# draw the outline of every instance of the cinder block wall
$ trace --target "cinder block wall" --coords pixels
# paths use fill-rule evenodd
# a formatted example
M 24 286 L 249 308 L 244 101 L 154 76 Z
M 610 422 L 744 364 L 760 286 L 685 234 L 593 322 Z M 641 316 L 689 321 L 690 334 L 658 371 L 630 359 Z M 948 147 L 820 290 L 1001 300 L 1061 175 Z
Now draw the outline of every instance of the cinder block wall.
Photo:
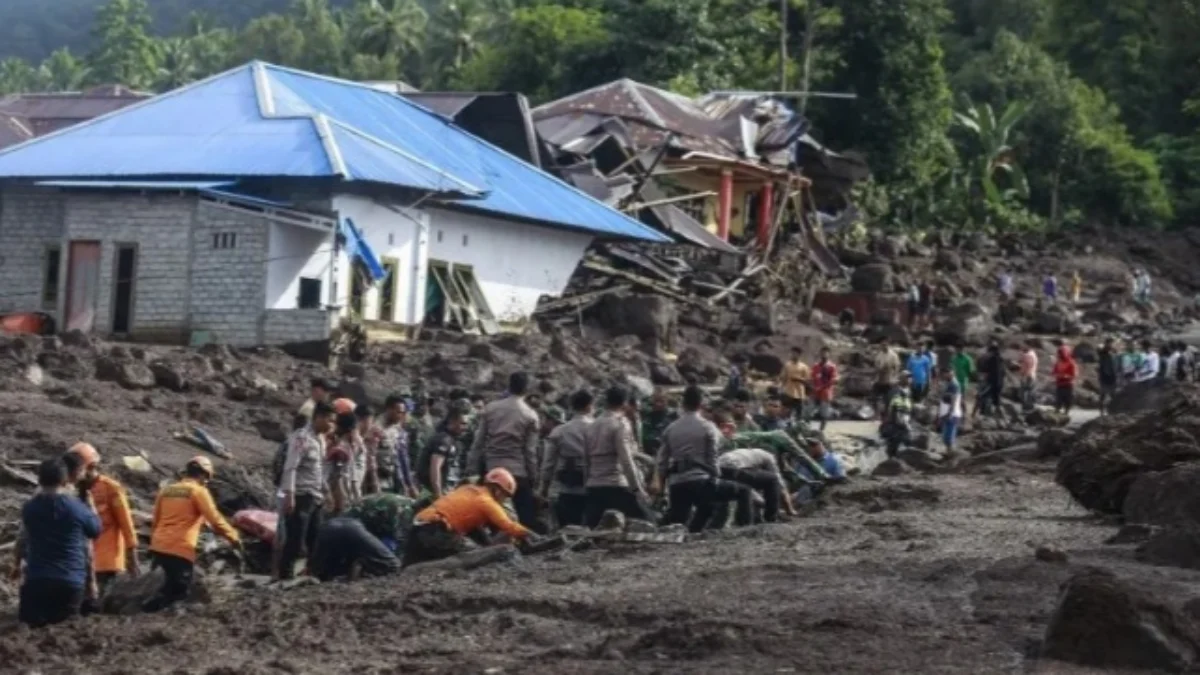
M 11 187 L 0 190 L 0 312 L 45 311 L 57 316 L 57 307 L 43 307 L 42 300 L 45 255 L 48 247 L 61 244 L 63 236 L 63 195 L 44 189 Z M 65 279 L 65 262 L 63 272 L 59 279 Z M 60 283 L 60 298 L 64 284 Z
M 266 273 L 269 228 L 266 219 L 253 213 L 224 207 L 200 200 L 196 208 L 196 222 L 191 236 L 192 258 L 191 297 L 190 301 L 192 330 L 209 330 L 225 343 L 237 346 L 250 346 L 262 343 L 262 323 L 265 315 Z M 214 237 L 233 234 L 235 242 L 233 248 L 214 248 Z
M 137 254 L 131 332 L 133 338 L 149 341 L 180 342 L 186 340 L 189 292 L 188 276 L 190 243 L 188 235 L 195 216 L 196 198 L 177 195 L 149 194 L 60 193 L 59 197 L 65 200 L 63 275 L 65 279 L 68 264 L 67 241 L 92 240 L 101 242 L 100 278 L 94 332 L 106 335 L 112 331 L 114 285 L 117 249 L 124 244 L 136 246 Z M 60 296 L 60 307 L 65 306 L 65 291 Z

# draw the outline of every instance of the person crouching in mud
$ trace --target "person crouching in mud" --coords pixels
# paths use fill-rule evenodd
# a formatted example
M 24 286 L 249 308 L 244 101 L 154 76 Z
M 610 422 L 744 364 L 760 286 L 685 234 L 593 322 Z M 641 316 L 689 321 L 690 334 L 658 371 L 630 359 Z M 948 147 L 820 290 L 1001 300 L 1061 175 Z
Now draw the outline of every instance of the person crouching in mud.
M 403 566 L 447 558 L 470 549 L 467 537 L 484 527 L 490 526 L 508 535 L 515 541 L 523 541 L 533 536 L 531 531 L 509 517 L 501 504 L 505 500 L 510 499 L 517 489 L 516 480 L 508 470 L 496 467 L 487 473 L 481 485 L 467 484 L 459 487 L 420 512 L 415 517 L 404 549 Z

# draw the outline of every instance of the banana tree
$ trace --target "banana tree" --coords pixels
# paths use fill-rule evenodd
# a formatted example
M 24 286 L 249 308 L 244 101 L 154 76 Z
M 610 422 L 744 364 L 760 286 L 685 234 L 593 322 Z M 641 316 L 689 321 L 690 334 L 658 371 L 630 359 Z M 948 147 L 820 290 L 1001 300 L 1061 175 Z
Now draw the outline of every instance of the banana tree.
M 969 164 L 972 183 L 977 180 L 987 200 L 995 204 L 1001 204 L 1011 198 L 1028 199 L 1029 192 L 1028 182 L 1024 173 L 1014 161 L 1010 138 L 1015 127 L 1031 108 L 1026 102 L 1014 101 L 1008 105 L 998 120 L 990 104 L 985 103 L 978 105 L 967 100 L 967 106 L 964 112 L 955 112 L 954 117 L 956 125 L 971 132 L 976 140 L 978 155 Z M 1002 173 L 1007 176 L 1008 189 L 1001 190 L 995 176 Z

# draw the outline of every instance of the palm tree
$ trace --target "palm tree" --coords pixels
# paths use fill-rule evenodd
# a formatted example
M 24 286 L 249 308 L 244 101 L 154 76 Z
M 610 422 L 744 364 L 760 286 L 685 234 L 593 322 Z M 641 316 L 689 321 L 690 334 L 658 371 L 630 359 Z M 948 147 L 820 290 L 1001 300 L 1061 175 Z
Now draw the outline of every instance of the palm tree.
M 47 90 L 59 92 L 79 90 L 89 75 L 90 71 L 83 61 L 77 58 L 66 47 L 55 51 L 43 61 L 39 68 L 39 78 Z
M 161 43 L 157 85 L 160 89 L 166 91 L 175 89 L 194 81 L 197 77 L 198 71 L 193 52 L 193 46 L 189 39 L 174 37 L 164 39 Z
M 392 56 L 399 58 L 419 51 L 422 47 L 428 21 L 428 13 L 414 0 L 360 0 L 355 13 L 356 31 L 362 50 L 382 58 Z
M 15 57 L 10 57 L 0 61 L 0 95 L 11 93 L 18 93 L 29 92 L 38 88 L 38 72 L 25 60 Z
M 1001 204 L 1006 198 L 1015 196 L 1026 200 L 1029 195 L 1028 183 L 1023 172 L 1014 161 L 1010 137 L 1016 125 L 1028 111 L 1030 106 L 1023 102 L 1011 101 L 998 120 L 990 104 L 977 105 L 968 100 L 965 112 L 955 112 L 955 123 L 972 132 L 977 141 L 979 155 L 970 162 L 972 182 L 977 179 L 987 200 L 995 204 Z M 1010 188 L 1002 192 L 996 183 L 995 176 L 999 173 L 1005 173 L 1009 178 Z
M 444 52 L 439 60 L 442 69 L 455 72 L 461 69 L 468 59 L 476 55 L 482 46 L 495 37 L 499 29 L 511 16 L 513 9 L 512 0 L 444 0 L 435 16 L 435 29 Z

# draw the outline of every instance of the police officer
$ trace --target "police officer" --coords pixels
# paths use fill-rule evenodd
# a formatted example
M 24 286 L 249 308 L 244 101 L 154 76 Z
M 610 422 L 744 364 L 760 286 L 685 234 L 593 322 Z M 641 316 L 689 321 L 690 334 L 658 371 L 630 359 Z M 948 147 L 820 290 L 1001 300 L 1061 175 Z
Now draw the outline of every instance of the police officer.
M 722 439 L 717 427 L 701 416 L 703 393 L 699 386 L 688 386 L 683 395 L 683 415 L 665 429 L 659 454 L 656 487 L 660 490 L 665 479 L 670 506 L 666 518 L 666 524 L 687 522 L 690 532 L 700 532 L 710 520 L 717 504 L 724 502 L 737 501 L 739 514 L 751 514 L 752 490 L 747 486 L 721 479 L 717 467 L 717 458 Z M 739 518 L 739 525 L 748 524 Z
M 594 398 L 590 392 L 582 390 L 572 395 L 570 402 L 573 413 L 571 420 L 555 428 L 547 438 L 545 459 L 543 463 L 539 494 L 545 500 L 554 492 L 553 508 L 558 527 L 583 524 L 587 501 L 585 484 L 584 455 L 588 431 L 594 422 L 593 411 Z

